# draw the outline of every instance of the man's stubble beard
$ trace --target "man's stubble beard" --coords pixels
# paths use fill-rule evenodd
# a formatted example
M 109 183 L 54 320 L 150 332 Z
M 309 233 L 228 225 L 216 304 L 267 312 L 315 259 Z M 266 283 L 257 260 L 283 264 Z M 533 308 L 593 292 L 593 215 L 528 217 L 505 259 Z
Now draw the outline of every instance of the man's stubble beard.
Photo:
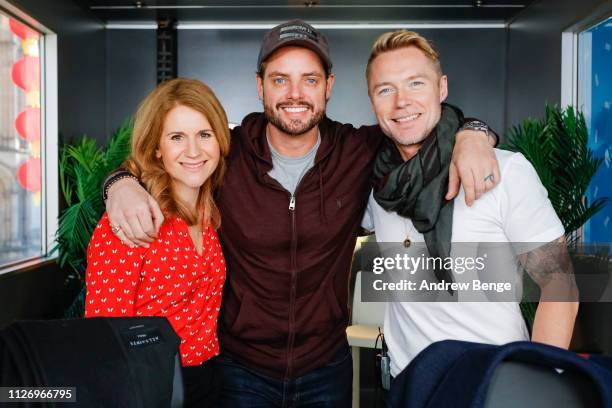
M 310 119 L 303 125 L 298 121 L 292 121 L 288 124 L 284 122 L 277 110 L 275 110 L 269 105 L 264 103 L 264 111 L 267 121 L 285 133 L 294 136 L 298 136 L 304 134 L 312 129 L 319 124 L 325 115 L 325 106 L 320 111 L 315 111 Z M 302 102 L 301 104 L 307 106 L 312 110 L 312 104 Z
M 407 137 L 403 137 L 399 136 L 397 137 L 392 134 L 390 135 L 383 131 L 387 137 L 390 137 L 397 146 L 408 147 L 416 146 L 420 146 L 423 142 L 425 140 L 433 134 L 441 120 L 441 113 L 437 119 L 434 125 L 429 129 L 424 130 L 423 133 L 417 136 Z
M 426 139 L 431 135 L 431 131 L 426 134 L 409 138 L 398 138 L 391 136 L 391 139 L 398 145 L 405 147 L 411 147 L 416 145 L 420 145 Z

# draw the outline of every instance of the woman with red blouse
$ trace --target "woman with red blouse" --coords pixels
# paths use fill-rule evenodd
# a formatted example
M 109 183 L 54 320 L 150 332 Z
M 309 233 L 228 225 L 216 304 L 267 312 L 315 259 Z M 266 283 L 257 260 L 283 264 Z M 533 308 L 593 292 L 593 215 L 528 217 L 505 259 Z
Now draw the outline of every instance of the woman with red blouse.
M 85 317 L 112 316 L 166 316 L 181 340 L 180 351 L 185 389 L 185 406 L 210 406 L 215 393 L 210 359 L 218 354 L 217 321 L 226 269 L 216 230 L 220 224 L 220 215 L 213 199 L 213 192 L 221 182 L 225 167 L 224 159 L 229 151 L 230 139 L 226 114 L 212 91 L 200 81 L 179 78 L 163 83 L 145 98 L 135 114 L 131 155 L 123 165 L 139 178 L 153 197 L 160 203 L 165 219 L 155 241 L 147 247 L 130 247 L 122 243 L 123 231 L 109 224 L 108 216 L 104 214 L 94 232 L 88 247 L 86 280 L 87 288 Z

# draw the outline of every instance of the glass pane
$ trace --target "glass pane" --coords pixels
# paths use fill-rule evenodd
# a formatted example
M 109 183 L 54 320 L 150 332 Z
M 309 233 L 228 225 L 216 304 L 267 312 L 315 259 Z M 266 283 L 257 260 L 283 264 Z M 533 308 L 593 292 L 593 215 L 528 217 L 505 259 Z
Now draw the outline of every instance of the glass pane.
M 601 157 L 605 160 L 592 180 L 587 197 L 591 201 L 599 197 L 612 197 L 612 165 L 610 157 L 612 154 L 612 18 L 611 18 L 579 34 L 578 99 L 579 107 L 583 110 L 589 129 L 589 145 L 594 151 L 597 157 Z M 606 207 L 592 218 L 585 228 L 585 241 L 590 242 L 612 242 L 612 203 L 609 203 Z
M 41 170 L 41 108 L 40 104 L 41 74 L 39 53 L 40 49 L 40 34 L 32 29 L 0 11 L 0 266 L 12 263 L 42 254 Z

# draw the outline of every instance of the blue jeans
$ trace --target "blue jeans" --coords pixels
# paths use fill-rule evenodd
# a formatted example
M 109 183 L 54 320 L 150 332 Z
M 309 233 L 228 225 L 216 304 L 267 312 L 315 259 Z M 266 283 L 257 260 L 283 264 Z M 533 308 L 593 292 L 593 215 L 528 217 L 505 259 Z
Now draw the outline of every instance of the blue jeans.
M 221 388 L 217 406 L 224 408 L 292 408 L 296 407 L 329 408 L 350 408 L 352 403 L 352 357 L 348 345 L 343 345 L 328 364 L 305 375 L 292 380 L 284 381 L 267 377 L 252 370 L 223 354 L 216 359 L 217 374 L 220 378 Z

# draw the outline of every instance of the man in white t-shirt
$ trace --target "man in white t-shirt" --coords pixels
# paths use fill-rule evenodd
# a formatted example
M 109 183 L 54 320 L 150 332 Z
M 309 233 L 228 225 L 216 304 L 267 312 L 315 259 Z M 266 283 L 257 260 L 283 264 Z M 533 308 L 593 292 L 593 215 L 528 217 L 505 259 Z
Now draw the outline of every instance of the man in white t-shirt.
M 531 340 L 565 348 L 569 346 L 578 304 L 573 301 L 559 302 L 541 301 L 553 285 L 551 277 L 557 273 L 567 273 L 570 267 L 563 242 L 564 230 L 532 165 L 519 153 L 496 150 L 501 172 L 501 183 L 468 208 L 464 201 L 463 190 L 451 203 L 443 200 L 443 191 L 435 185 L 444 174 L 444 127 L 451 129 L 454 125 L 453 119 L 458 113 L 442 103 L 448 97 L 447 77 L 442 74 L 438 55 L 426 39 L 414 32 L 402 31 L 383 34 L 374 44 L 366 71 L 369 95 L 380 126 L 391 141 L 387 152 L 382 149 L 377 160 L 375 172 L 376 182 L 363 223 L 365 229 L 376 232 L 377 241 L 401 248 L 409 253 L 421 243 L 427 242 L 427 248 L 441 255 L 448 251 L 451 258 L 470 245 L 457 243 L 533 243 L 529 249 L 514 249 L 511 257 L 505 260 L 497 259 L 496 267 L 521 294 L 521 274 L 517 258 L 538 284 L 542 292 L 533 327 Z M 450 339 L 496 344 L 530 339 L 517 301 L 461 302 L 462 294 L 454 293 L 460 302 L 388 302 L 385 317 L 384 330 L 391 360 L 391 374 L 396 377 L 418 353 L 433 342 Z M 459 282 L 474 278 L 469 274 L 459 274 L 455 272 L 435 276 L 443 282 Z M 446 235 L 451 249 L 437 245 Z M 439 212 L 428 213 L 438 200 Z M 431 160 L 439 171 L 431 170 Z M 491 175 L 481 181 L 488 183 Z M 419 208 L 419 202 L 428 203 Z

